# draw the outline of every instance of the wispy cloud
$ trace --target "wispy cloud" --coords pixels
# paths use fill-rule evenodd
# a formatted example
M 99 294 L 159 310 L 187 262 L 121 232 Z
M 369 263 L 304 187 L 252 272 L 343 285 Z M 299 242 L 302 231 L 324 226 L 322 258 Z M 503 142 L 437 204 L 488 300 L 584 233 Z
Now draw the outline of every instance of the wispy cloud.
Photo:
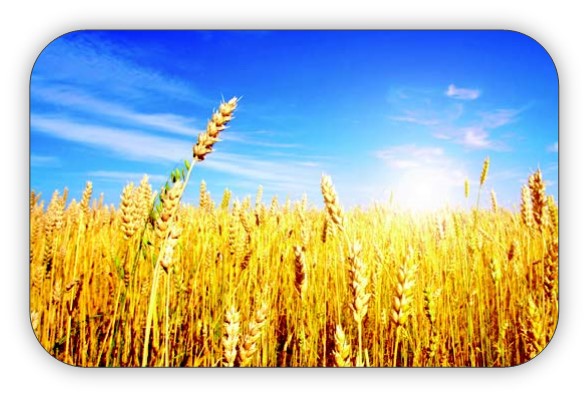
M 133 50 L 121 46 L 102 37 L 97 40 L 91 35 L 80 35 L 74 32 L 53 41 L 41 55 L 35 65 L 32 78 L 35 85 L 58 84 L 65 82 L 89 88 L 97 92 L 109 92 L 127 100 L 141 101 L 146 97 L 165 97 L 184 102 L 209 107 L 215 103 L 204 96 L 190 84 L 154 69 L 149 68 L 133 60 Z
M 194 142 L 147 134 L 139 131 L 84 124 L 66 119 L 51 118 L 39 115 L 31 115 L 31 129 L 56 138 L 99 149 L 127 160 L 148 163 L 174 163 L 186 158 L 191 158 L 191 147 Z M 312 188 L 320 178 L 320 161 L 311 161 L 307 157 L 266 155 L 264 159 L 246 155 L 216 151 L 198 166 L 230 175 L 234 175 L 245 179 L 256 185 L 260 184 L 267 185 L 280 190 Z M 120 180 L 139 179 L 144 174 L 117 172 L 95 171 L 92 176 Z
M 177 139 L 145 134 L 135 130 L 114 128 L 96 125 L 89 125 L 65 119 L 55 118 L 38 115 L 31 115 L 31 130 L 52 136 L 56 138 L 106 150 L 112 154 L 120 155 L 125 158 L 137 161 L 156 162 L 160 161 L 175 162 L 189 154 L 190 143 Z
M 440 124 L 440 120 L 432 118 L 428 119 L 421 116 L 417 114 L 413 111 L 405 111 L 403 115 L 396 116 L 392 116 L 391 119 L 395 121 L 402 122 L 412 123 L 425 126 L 432 126 Z
M 267 158 L 262 160 L 245 155 L 222 152 L 217 152 L 214 157 L 210 157 L 201 165 L 204 167 L 227 173 L 244 177 L 261 184 L 283 185 L 312 186 L 316 184 L 316 178 L 320 178 L 320 167 L 315 163 L 308 164 L 308 163 L 289 160 L 278 157 Z
M 414 124 L 427 127 L 429 133 L 435 138 L 452 142 L 460 145 L 469 150 L 481 150 L 508 151 L 510 146 L 505 143 L 506 136 L 502 130 L 501 135 L 496 136 L 499 129 L 517 122 L 524 108 L 519 109 L 501 108 L 473 113 L 467 111 L 465 103 L 448 100 L 447 97 L 452 98 L 473 100 L 480 96 L 480 90 L 458 88 L 452 83 L 445 93 L 446 97 L 441 97 L 439 93 L 435 94 L 429 92 L 415 93 L 409 98 L 399 101 L 394 101 L 393 105 L 397 108 L 397 114 L 391 117 L 392 121 Z M 511 138 L 517 137 L 515 133 L 510 130 Z
M 428 98 L 422 98 L 419 100 L 415 100 L 414 103 L 402 103 L 395 106 L 400 108 L 397 114 L 390 117 L 391 120 L 398 122 L 409 123 L 434 128 L 450 124 L 458 120 L 463 115 L 464 109 L 463 104 L 459 103 L 454 103 L 448 104 L 446 101 L 442 102 Z
M 488 111 L 479 113 L 470 118 L 466 126 L 460 127 L 456 126 L 452 123 L 441 125 L 431 134 L 437 139 L 448 140 L 461 145 L 467 149 L 475 150 L 484 149 L 499 151 L 506 151 L 510 150 L 509 145 L 500 138 L 495 136 L 498 129 L 516 122 L 522 110 L 518 109 L 499 109 L 492 111 Z M 511 139 L 517 135 L 510 132 Z
M 558 142 L 555 142 L 547 147 L 547 152 L 552 153 L 558 153 Z
M 33 98 L 45 102 L 67 107 L 71 111 L 80 112 L 98 117 L 101 122 L 109 121 L 131 125 L 133 128 L 144 127 L 160 132 L 189 137 L 196 140 L 197 135 L 203 130 L 195 128 L 195 126 L 204 127 L 207 122 L 176 114 L 144 113 L 135 111 L 128 107 L 112 101 L 107 101 L 64 87 L 57 88 L 36 88 L 32 90 Z M 261 130 L 244 132 L 231 130 L 224 134 L 222 140 L 260 147 L 275 148 L 290 148 L 301 147 L 296 143 L 288 143 L 265 139 L 268 136 L 276 136 L 275 132 Z
M 73 90 L 66 87 L 54 88 L 46 88 L 34 86 L 31 91 L 31 96 L 33 100 L 38 100 L 60 106 L 72 111 L 78 111 L 100 117 L 101 119 L 110 118 L 111 120 L 132 123 L 133 125 L 149 127 L 164 132 L 181 135 L 195 137 L 197 133 L 196 127 L 197 119 L 176 114 L 162 113 L 156 113 L 152 114 L 137 112 L 126 106 L 119 104 L 114 101 L 109 101 L 97 98 L 79 91 Z
M 88 176 L 96 179 L 126 183 L 132 182 L 137 183 L 141 181 L 146 174 L 149 178 L 149 182 L 156 183 L 162 183 L 167 180 L 166 176 L 162 175 L 151 175 L 143 173 L 129 172 L 109 171 L 100 170 L 96 171 L 92 171 L 88 172 Z
M 485 130 L 479 127 L 473 127 L 471 128 L 466 128 L 462 130 L 462 136 L 460 142 L 465 146 L 469 148 L 480 149 L 489 148 L 492 146 L 492 142 L 488 139 L 489 133 Z
M 43 156 L 31 154 L 30 159 L 30 163 L 31 167 L 56 167 L 60 166 L 60 159 L 54 156 Z
M 519 109 L 498 109 L 493 111 L 485 112 L 480 113 L 481 120 L 480 121 L 480 125 L 486 128 L 492 129 L 504 126 L 512 123 L 517 121 L 517 116 L 523 111 Z
M 497 151 L 501 152 L 510 151 L 511 149 L 506 143 L 499 139 L 492 138 L 491 133 L 491 129 L 486 128 L 478 124 L 474 124 L 467 127 L 450 129 L 440 132 L 433 133 L 433 137 L 444 140 L 448 140 L 458 144 L 469 150 L 481 150 L 481 149 Z
M 445 95 L 451 98 L 462 100 L 474 100 L 478 98 L 481 94 L 481 93 L 478 89 L 460 88 L 456 87 L 454 84 L 450 84 L 447 90 L 445 91 Z

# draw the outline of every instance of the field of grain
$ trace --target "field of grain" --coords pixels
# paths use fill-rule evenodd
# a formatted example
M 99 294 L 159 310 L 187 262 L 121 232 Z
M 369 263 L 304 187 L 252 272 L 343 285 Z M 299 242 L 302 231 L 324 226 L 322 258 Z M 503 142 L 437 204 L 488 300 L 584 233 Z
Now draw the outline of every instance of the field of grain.
M 532 174 L 521 190 L 520 212 L 499 207 L 496 196 L 483 190 L 490 164 L 488 159 L 481 167 L 480 181 L 471 186 L 471 195 L 491 194 L 492 208 L 448 209 L 422 215 L 400 211 L 391 203 L 343 211 L 336 193 L 336 182 L 326 175 L 317 184 L 324 198 L 324 207 L 309 206 L 305 199 L 280 203 L 276 196 L 266 206 L 261 185 L 254 201 L 233 197 L 227 189 L 220 203 L 213 203 L 204 181 L 200 185 L 200 206 L 182 205 L 183 192 L 233 116 L 237 100 L 222 102 L 194 147 L 193 161 L 172 173 L 165 187 L 153 189 L 147 178 L 124 187 L 119 208 L 104 205 L 100 199 L 94 199 L 90 181 L 82 197 L 67 202 L 67 190 L 55 192 L 46 206 L 37 192 L 31 192 L 30 215 L 30 307 L 32 327 L 41 345 L 56 359 L 75 366 L 138 367 L 213 367 L 217 366 L 294 367 L 356 366 L 385 367 L 503 367 L 525 363 L 543 350 L 555 332 L 558 314 L 558 209 L 552 196 L 547 197 L 540 170 Z M 470 185 L 466 183 L 464 195 L 470 195 Z

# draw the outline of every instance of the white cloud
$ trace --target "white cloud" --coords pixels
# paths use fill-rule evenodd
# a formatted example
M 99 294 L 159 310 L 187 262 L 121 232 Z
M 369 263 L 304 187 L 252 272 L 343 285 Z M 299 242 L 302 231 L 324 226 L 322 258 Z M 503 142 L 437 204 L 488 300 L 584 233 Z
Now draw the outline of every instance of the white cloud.
M 401 109 L 400 114 L 389 117 L 391 120 L 399 122 L 411 123 L 428 127 L 434 127 L 448 124 L 459 119 L 463 113 L 463 104 L 459 103 L 453 103 L 448 106 L 444 103 L 438 103 L 430 98 L 425 98 L 420 101 L 422 103 L 413 103 L 411 109 Z M 405 106 L 405 104 L 401 104 L 400 106 Z
M 191 144 L 185 141 L 152 135 L 148 135 L 137 131 L 78 123 L 73 121 L 36 115 L 31 115 L 31 130 L 39 133 L 43 133 L 61 139 L 103 149 L 113 154 L 117 154 L 127 159 L 151 162 L 165 161 L 174 162 L 187 156 L 191 157 Z
M 52 156 L 43 156 L 31 154 L 30 159 L 30 163 L 31 167 L 56 167 L 60 165 L 60 161 L 59 158 Z
M 511 150 L 506 143 L 517 137 L 511 130 L 507 135 L 500 129 L 500 135 L 496 136 L 496 130 L 516 122 L 525 108 L 516 109 L 502 108 L 470 114 L 466 114 L 466 103 L 459 101 L 447 101 L 447 98 L 440 98 L 439 94 L 435 95 L 428 93 L 411 99 L 409 104 L 404 101 L 393 102 L 398 108 L 395 115 L 390 118 L 395 121 L 415 124 L 427 127 L 431 135 L 438 139 L 449 141 L 460 145 L 468 149 L 485 149 L 499 151 Z M 467 88 L 459 88 L 454 84 L 450 84 L 445 93 L 446 97 L 463 100 L 473 100 L 479 98 L 481 94 L 480 90 Z M 398 162 L 396 165 L 410 167 L 410 163 Z
M 432 126 L 437 125 L 441 122 L 436 119 L 429 119 L 420 117 L 411 112 L 406 111 L 404 115 L 400 116 L 392 116 L 391 119 L 395 121 L 404 122 L 427 126 Z
M 320 181 L 320 170 L 316 163 L 306 164 L 302 162 L 287 160 L 283 158 L 268 158 L 261 160 L 258 158 L 237 154 L 223 152 L 219 152 L 205 160 L 200 166 L 240 176 L 245 177 L 258 183 L 279 183 L 304 185 L 306 183 L 312 185 L 316 184 L 316 180 Z
M 469 123 L 467 127 L 456 128 L 451 124 L 442 126 L 432 134 L 436 139 L 449 140 L 459 144 L 468 149 L 488 149 L 498 151 L 506 151 L 510 150 L 509 146 L 503 140 L 508 136 L 512 139 L 514 133 L 500 136 L 504 139 L 497 139 L 493 137 L 497 129 L 513 123 L 517 121 L 517 117 L 521 112 L 521 110 L 509 109 L 499 109 L 492 111 L 479 113 L 478 118 Z
M 205 106 L 209 106 L 213 104 L 209 99 L 202 96 L 189 82 L 181 80 L 133 61 L 128 55 L 134 50 L 126 42 L 125 47 L 113 42 L 109 42 L 103 38 L 99 40 L 93 40 L 91 35 L 85 35 L 82 39 L 75 31 L 54 41 L 45 48 L 39 57 L 33 70 L 32 79 L 32 86 L 48 84 L 58 84 L 66 81 L 74 84 L 88 87 L 96 91 L 107 91 L 115 93 L 125 100 L 141 101 L 146 97 L 170 97 L 177 101 Z
M 191 159 L 191 149 L 194 142 L 146 134 L 138 131 L 83 124 L 65 119 L 59 119 L 35 115 L 31 115 L 31 129 L 60 139 L 96 148 L 118 156 L 122 159 L 140 162 L 161 163 L 176 163 L 185 159 Z M 199 162 L 197 166 L 236 176 L 249 181 L 255 185 L 261 184 L 288 192 L 305 188 L 314 189 L 320 181 L 321 162 L 309 160 L 304 156 L 274 156 L 268 155 L 262 159 L 251 156 L 215 151 L 203 162 Z M 97 171 L 93 175 L 97 177 L 127 181 L 140 179 L 143 174 Z
M 480 91 L 475 89 L 461 88 L 457 88 L 454 84 L 450 84 L 448 88 L 445 93 L 449 97 L 462 100 L 473 100 L 477 99 L 480 95 Z
M 100 116 L 101 118 L 108 117 L 118 120 L 156 129 L 164 132 L 186 136 L 196 137 L 198 132 L 196 128 L 196 119 L 175 114 L 163 113 L 164 114 L 156 113 L 152 114 L 137 112 L 126 106 L 118 104 L 112 101 L 102 100 L 80 92 L 65 88 L 41 88 L 34 86 L 31 90 L 31 96 L 33 100 L 37 99 L 47 103 L 55 104 L 83 112 Z M 205 127 L 205 123 L 201 123 L 201 128 Z
M 510 124 L 516 121 L 516 117 L 520 114 L 521 110 L 509 109 L 498 109 L 493 111 L 481 113 L 482 120 L 481 120 L 480 124 L 486 128 L 494 129 L 505 125 Z
M 152 114 L 137 112 L 123 105 L 101 99 L 63 87 L 59 89 L 51 88 L 32 88 L 32 97 L 45 102 L 67 106 L 71 109 L 98 116 L 103 120 L 108 117 L 115 121 L 131 123 L 135 128 L 140 126 L 166 133 L 189 137 L 196 140 L 198 135 L 206 126 L 207 121 L 199 121 L 194 118 L 176 114 L 162 113 L 156 113 Z M 291 148 L 300 147 L 300 144 L 267 141 L 262 138 L 268 135 L 275 135 L 275 133 L 262 130 L 248 132 L 228 130 L 223 136 L 222 140 L 261 147 L 284 148 Z
M 147 175 L 150 183 L 162 183 L 166 181 L 167 177 L 163 175 L 151 175 L 143 173 L 126 172 L 110 171 L 98 170 L 100 171 L 94 171 L 88 172 L 88 176 L 92 178 L 127 183 L 132 182 L 138 184 L 143 179 L 144 175 Z
M 492 142 L 488 140 L 489 135 L 487 131 L 481 128 L 467 128 L 463 131 L 463 135 L 461 139 L 461 142 L 465 147 L 477 149 L 488 148 L 492 146 Z

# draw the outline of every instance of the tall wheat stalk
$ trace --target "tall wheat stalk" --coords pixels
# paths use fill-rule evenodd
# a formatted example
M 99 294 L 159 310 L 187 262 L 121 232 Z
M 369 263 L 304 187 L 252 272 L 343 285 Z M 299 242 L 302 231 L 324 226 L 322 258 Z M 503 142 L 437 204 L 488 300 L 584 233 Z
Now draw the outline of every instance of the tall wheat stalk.
M 188 170 L 187 174 L 183 181 L 176 182 L 171 190 L 163 189 L 162 200 L 163 209 L 157 219 L 159 235 L 162 239 L 159 254 L 153 274 L 151 293 L 149 301 L 143 348 L 142 366 L 145 367 L 148 363 L 148 355 L 151 327 L 153 318 L 155 311 L 156 299 L 161 268 L 167 270 L 168 259 L 173 251 L 173 246 L 169 241 L 174 239 L 168 231 L 170 218 L 174 222 L 173 218 L 178 210 L 181 199 L 189 180 L 195 164 L 204 160 L 207 155 L 213 151 L 214 144 L 218 142 L 220 133 L 227 128 L 227 124 L 232 118 L 237 105 L 237 98 L 233 98 L 227 102 L 222 102 L 218 110 L 214 112 L 208 124 L 205 132 L 199 134 L 197 143 L 193 147 L 193 158 Z

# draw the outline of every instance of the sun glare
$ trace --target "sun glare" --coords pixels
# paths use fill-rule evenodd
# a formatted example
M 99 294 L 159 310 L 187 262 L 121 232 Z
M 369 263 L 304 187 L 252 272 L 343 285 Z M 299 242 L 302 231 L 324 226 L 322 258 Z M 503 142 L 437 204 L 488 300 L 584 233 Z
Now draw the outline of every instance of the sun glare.
M 417 170 L 405 173 L 399 180 L 395 195 L 395 201 L 400 208 L 417 212 L 426 212 L 438 210 L 450 203 L 451 195 L 451 184 L 447 177 L 440 172 L 433 170 Z

